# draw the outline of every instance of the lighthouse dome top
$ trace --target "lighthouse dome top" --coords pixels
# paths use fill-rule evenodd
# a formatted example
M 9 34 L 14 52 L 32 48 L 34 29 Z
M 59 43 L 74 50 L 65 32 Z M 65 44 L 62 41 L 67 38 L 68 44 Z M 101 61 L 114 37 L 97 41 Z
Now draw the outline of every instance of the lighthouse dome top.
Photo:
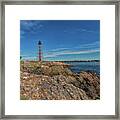
M 42 44 L 41 41 L 38 41 L 38 45 L 41 45 Z

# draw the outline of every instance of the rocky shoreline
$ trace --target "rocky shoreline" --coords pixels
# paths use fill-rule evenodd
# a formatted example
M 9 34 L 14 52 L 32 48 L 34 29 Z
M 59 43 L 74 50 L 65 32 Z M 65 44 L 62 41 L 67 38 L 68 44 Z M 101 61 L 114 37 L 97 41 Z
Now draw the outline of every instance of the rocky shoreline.
M 44 62 L 30 61 L 26 62 L 22 61 L 20 63 L 20 99 L 23 100 L 93 100 L 100 99 L 100 78 L 97 74 L 89 72 L 83 71 L 79 73 L 80 74 L 74 73 L 69 69 L 69 65 L 62 62 Z

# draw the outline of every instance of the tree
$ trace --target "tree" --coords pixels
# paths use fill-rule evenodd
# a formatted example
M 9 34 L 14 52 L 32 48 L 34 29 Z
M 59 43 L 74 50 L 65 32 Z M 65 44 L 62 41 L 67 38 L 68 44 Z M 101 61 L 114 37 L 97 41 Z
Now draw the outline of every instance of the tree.
M 20 56 L 20 61 L 22 58 L 22 56 Z

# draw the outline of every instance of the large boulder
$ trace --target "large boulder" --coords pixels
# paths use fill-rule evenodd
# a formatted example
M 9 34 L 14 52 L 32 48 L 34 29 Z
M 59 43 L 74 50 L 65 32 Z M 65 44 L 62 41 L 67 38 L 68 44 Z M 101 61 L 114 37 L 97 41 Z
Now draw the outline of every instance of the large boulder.
M 84 71 L 80 73 L 76 80 L 79 81 L 79 85 L 78 85 L 80 89 L 84 90 L 89 98 L 90 99 L 100 99 L 100 79 L 98 75 L 97 77 L 97 74 L 90 72 L 84 72 Z
M 41 76 L 31 75 L 29 76 L 28 77 L 26 81 L 23 77 L 23 79 L 21 79 L 21 91 L 20 89 L 21 95 L 21 99 L 36 100 L 40 100 L 38 99 L 45 100 L 62 100 L 60 99 L 69 100 L 82 100 L 86 99 L 87 101 L 88 97 L 85 92 L 84 90 L 83 92 L 83 90 L 79 88 L 74 86 L 73 84 L 69 83 L 69 79 L 62 75 L 57 75 L 53 77 L 43 76 L 43 75 Z
M 79 74 L 75 73 L 73 73 L 69 68 L 67 64 L 67 67 L 64 63 L 50 62 L 43 63 L 41 62 L 29 62 L 25 63 L 21 63 L 21 72 L 20 81 L 21 79 L 20 86 L 20 96 L 22 100 L 41 100 L 86 100 L 91 99 L 93 100 L 100 99 L 100 77 L 95 74 L 88 71 L 86 72 L 84 71 Z

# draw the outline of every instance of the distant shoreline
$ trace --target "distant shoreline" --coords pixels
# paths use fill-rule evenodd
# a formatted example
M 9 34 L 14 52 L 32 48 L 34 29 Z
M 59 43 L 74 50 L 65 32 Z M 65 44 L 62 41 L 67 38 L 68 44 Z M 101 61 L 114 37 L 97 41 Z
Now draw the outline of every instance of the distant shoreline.
M 100 62 L 100 60 L 73 60 L 71 61 L 43 61 L 46 62 Z
M 71 60 L 65 61 L 48 61 L 44 60 L 46 61 L 43 60 L 42 62 L 100 62 L 100 60 L 73 60 L 69 61 Z M 37 62 L 37 60 L 20 60 L 22 61 L 26 61 Z M 39 62 L 39 61 L 38 60 L 38 62 Z

